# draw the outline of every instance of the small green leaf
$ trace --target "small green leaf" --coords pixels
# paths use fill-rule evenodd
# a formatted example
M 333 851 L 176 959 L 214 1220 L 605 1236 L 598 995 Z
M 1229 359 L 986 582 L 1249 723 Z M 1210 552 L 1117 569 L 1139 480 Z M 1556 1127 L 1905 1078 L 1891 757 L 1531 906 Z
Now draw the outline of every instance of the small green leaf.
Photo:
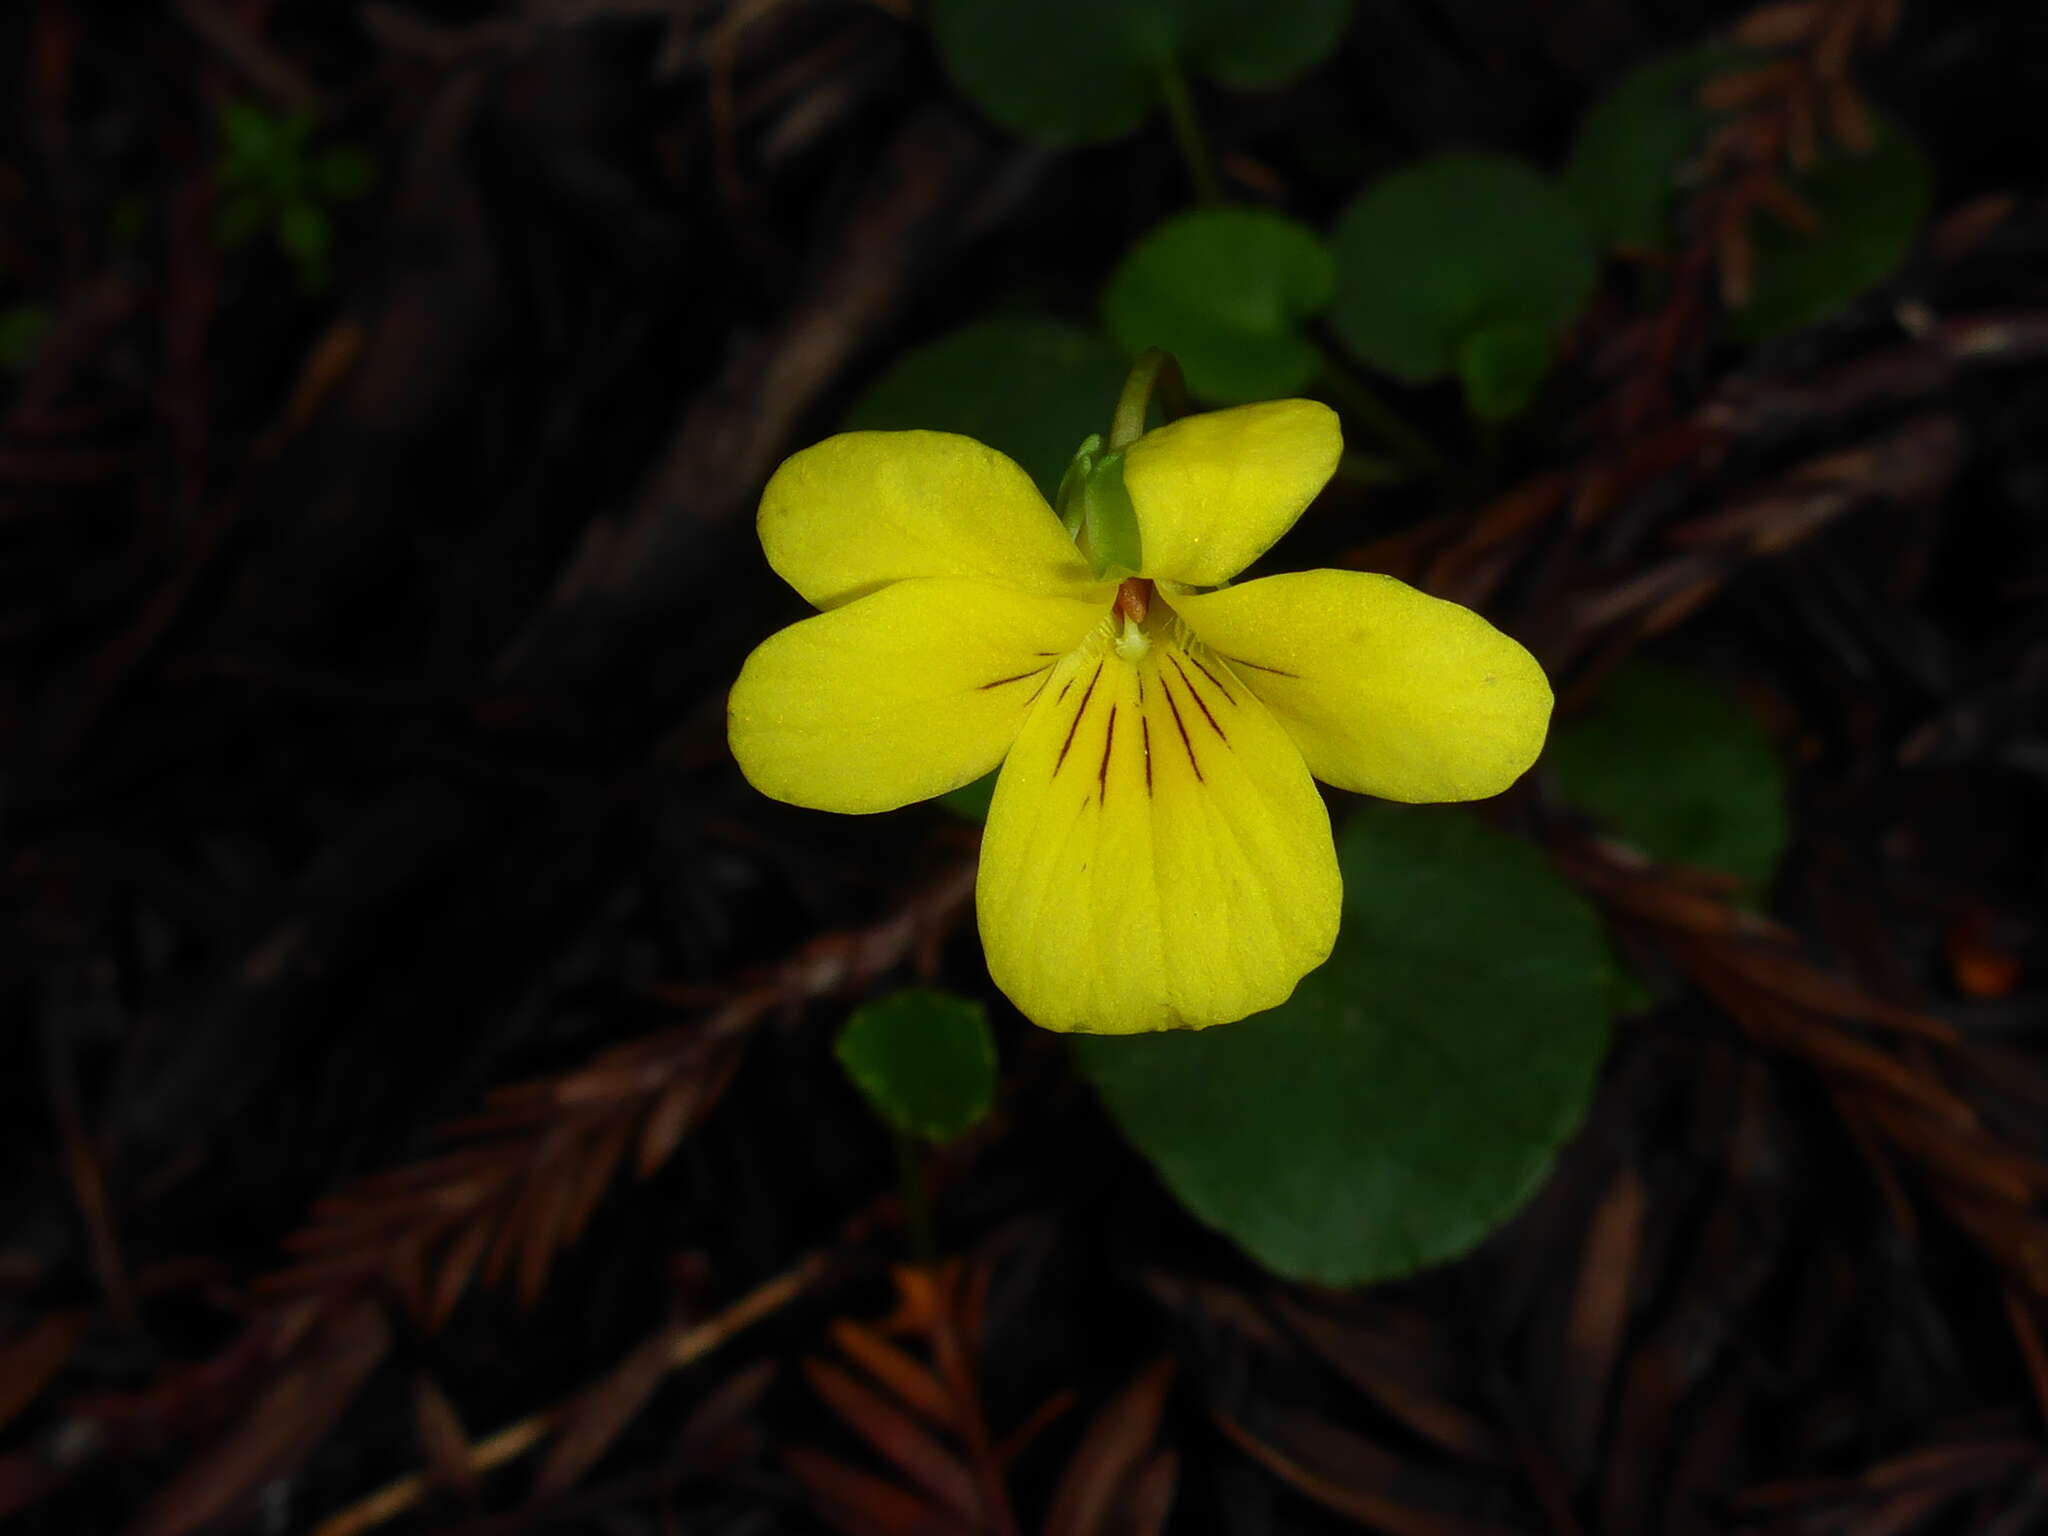
M 1246 208 L 1212 208 L 1183 214 L 1149 233 L 1121 263 L 1105 291 L 1104 309 L 1111 335 L 1131 357 L 1156 344 L 1176 356 L 1192 393 L 1230 405 L 1292 394 L 1306 386 L 1318 371 L 1319 358 L 1301 326 L 1329 304 L 1335 285 L 1333 257 L 1316 232 L 1282 215 Z
M 838 1037 L 835 1053 L 844 1069 L 880 1117 L 903 1133 L 943 1142 L 961 1135 L 986 1115 L 994 1100 L 997 1057 L 983 1007 L 977 1002 L 933 990 L 909 989 L 856 1010 Z
M 326 150 L 314 163 L 312 169 L 312 184 L 317 195 L 330 202 L 352 201 L 364 195 L 374 181 L 375 169 L 369 157 L 355 147 L 342 145 Z
M 1526 324 L 1508 323 L 1489 326 L 1468 336 L 1458 350 L 1458 371 L 1469 407 L 1475 418 L 1497 422 L 1517 416 L 1532 400 L 1550 367 L 1552 348 L 1550 339 L 1542 330 Z
M 1169 71 L 1191 69 L 1238 88 L 1274 85 L 1326 58 L 1347 22 L 1351 0 L 933 0 L 928 11 L 939 54 L 953 82 L 993 120 L 1028 140 L 1057 145 L 1111 141 L 1136 129 L 1157 102 Z
M 26 368 L 50 322 L 50 312 L 46 306 L 29 301 L 0 308 L 0 370 L 18 372 Z
M 1363 806 L 1340 836 L 1346 910 L 1335 953 L 1277 1010 L 1198 1033 L 1074 1040 L 1080 1062 L 1120 1124 L 1187 1206 L 1281 1276 L 1344 1286 L 1397 1276 L 1461 1254 L 1527 1200 L 1583 1114 L 1604 1048 L 1613 986 L 1611 960 L 1599 921 L 1534 848 L 1495 832 L 1465 811 Z
M 1595 250 L 1583 220 L 1560 189 L 1519 162 L 1489 154 L 1451 152 L 1387 177 L 1366 191 L 1340 218 L 1334 235 L 1339 290 L 1331 321 L 1346 343 L 1377 368 L 1417 383 L 1441 377 L 1457 367 L 1460 349 L 1471 336 L 1494 326 L 1519 326 L 1552 338 L 1572 321 L 1590 294 L 1597 274 Z
M 959 788 L 937 797 L 938 803 L 961 819 L 985 824 L 1000 772 L 999 768 Z
M 231 158 L 249 166 L 273 158 L 283 140 L 281 119 L 247 102 L 231 101 L 221 107 L 218 119 L 222 144 Z
M 847 429 L 895 430 L 920 428 L 964 433 L 1007 454 L 1029 472 L 1043 494 L 1052 497 L 1079 440 L 1104 426 L 1126 372 L 1111 346 L 1097 333 L 1047 315 L 1020 314 L 973 323 L 903 356 L 871 386 L 847 415 Z
M 1591 713 L 1558 729 L 1546 755 L 1549 768 L 1564 798 L 1655 858 L 1714 869 L 1738 876 L 1753 893 L 1768 888 L 1788 838 L 1786 768 L 1760 724 L 1716 682 L 1700 675 L 1638 660 L 1610 679 Z
M 279 212 L 277 230 L 279 244 L 293 259 L 298 270 L 302 286 L 309 293 L 320 293 L 327 286 L 329 256 L 332 238 L 332 223 L 325 210 L 309 199 L 298 199 L 286 204 Z
M 1788 230 L 1767 215 L 1754 219 L 1755 273 L 1751 301 L 1731 317 L 1734 330 L 1743 340 L 1760 341 L 1821 321 L 1891 275 L 1907 256 L 1932 197 L 1932 172 L 1923 151 L 1895 125 L 1878 122 L 1875 146 L 1863 155 L 1835 148 L 1811 173 L 1795 180 L 1792 187 L 1823 220 L 1817 234 Z
M 1582 122 L 1562 177 L 1563 185 L 1599 239 L 1606 245 L 1646 251 L 1660 249 L 1666 244 L 1666 216 L 1685 161 L 1700 148 L 1713 119 L 1697 98 L 1703 81 L 1740 63 L 1743 53 L 1725 45 L 1713 44 L 1661 56 L 1627 73 L 1590 108 Z

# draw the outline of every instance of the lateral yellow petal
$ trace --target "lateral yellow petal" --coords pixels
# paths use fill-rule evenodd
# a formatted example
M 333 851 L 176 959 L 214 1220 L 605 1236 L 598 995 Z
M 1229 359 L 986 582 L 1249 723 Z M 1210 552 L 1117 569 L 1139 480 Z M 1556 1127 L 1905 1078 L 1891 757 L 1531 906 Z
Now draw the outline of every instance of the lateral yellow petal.
M 1342 890 L 1327 813 L 1295 746 L 1259 702 L 1215 657 L 1162 638 L 1132 661 L 1118 655 L 1106 625 L 1054 670 L 1000 775 L 983 840 L 977 891 L 979 928 L 992 978 L 1029 1019 L 1054 1030 L 1115 1034 L 1222 1024 L 1277 1005 L 1329 954 L 1337 929 Z
M 1528 769 L 1543 748 L 1552 707 L 1552 692 L 1539 664 L 1523 647 L 1472 611 L 1378 574 L 1320 570 L 1264 578 L 1213 593 L 1175 596 L 1174 605 L 1204 642 L 1225 656 L 1286 727 L 1315 776 L 1337 787 L 1402 802 L 1468 801 L 1500 793 Z
M 1000 763 L 1056 666 L 1103 617 L 1102 603 L 1030 594 L 971 580 L 914 578 L 777 632 L 750 654 L 728 698 L 730 748 L 748 780 L 765 795 L 794 804 L 841 813 L 881 812 L 949 791 L 986 773 Z
M 1260 403 L 1186 417 L 1144 435 L 1126 451 L 1124 479 L 1140 523 L 1144 575 L 1196 586 L 1216 586 L 1234 577 L 1290 529 L 1333 474 L 1343 447 L 1337 414 L 1319 402 L 1295 399 Z
M 1022 590 L 1077 595 L 1099 584 L 1027 474 L 1007 457 L 966 436 L 929 431 L 863 432 L 836 435 L 786 459 L 764 489 L 758 516 L 758 531 L 770 565 L 814 606 L 827 610 L 871 593 L 890 582 L 919 577 L 973 577 Z

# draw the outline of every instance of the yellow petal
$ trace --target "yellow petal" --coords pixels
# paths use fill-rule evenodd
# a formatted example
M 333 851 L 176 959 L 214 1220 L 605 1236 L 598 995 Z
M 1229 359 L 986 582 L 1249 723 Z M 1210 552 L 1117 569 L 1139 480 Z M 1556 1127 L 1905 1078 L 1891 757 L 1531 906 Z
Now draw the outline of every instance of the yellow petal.
M 1526 770 L 1542 750 L 1551 711 L 1552 693 L 1540 666 L 1523 647 L 1467 608 L 1437 599 L 1381 574 L 1319 570 L 1269 577 L 1205 595 L 1175 596 L 1172 603 L 1203 641 L 1225 656 L 1286 727 L 1316 777 L 1340 788 L 1405 802 L 1469 800 L 1498 794 Z
M 826 610 L 868 594 L 891 582 L 916 577 L 971 577 L 1030 591 L 1076 595 L 1097 585 L 1085 561 L 1025 472 L 1008 458 L 968 437 L 930 431 L 866 432 L 840 434 L 795 454 L 781 465 L 763 492 L 758 518 L 759 535 L 771 566 L 814 606 Z
M 763 794 L 798 805 L 844 813 L 879 812 L 946 792 L 989 772 L 1001 761 L 1058 663 L 1104 615 L 1101 602 L 1040 596 L 965 579 L 922 579 L 902 582 L 773 634 L 750 655 L 728 699 L 728 742 L 744 774 Z
M 1121 658 L 1103 628 L 1056 669 L 1001 772 L 982 845 L 977 901 L 981 937 L 992 977 L 1029 1019 L 1054 1030 L 1117 1034 L 1224 1023 L 1282 1003 L 1301 977 L 1327 957 L 1337 930 L 1342 891 L 1326 810 L 1295 747 L 1271 716 L 1216 658 L 1160 639 L 1134 661 Z
M 1124 478 L 1140 523 L 1144 575 L 1197 586 L 1215 586 L 1232 579 L 1285 533 L 1318 494 L 1336 468 L 1343 444 L 1337 415 L 1322 403 L 1299 399 L 1267 402 L 1186 417 L 1144 435 L 1126 452 Z

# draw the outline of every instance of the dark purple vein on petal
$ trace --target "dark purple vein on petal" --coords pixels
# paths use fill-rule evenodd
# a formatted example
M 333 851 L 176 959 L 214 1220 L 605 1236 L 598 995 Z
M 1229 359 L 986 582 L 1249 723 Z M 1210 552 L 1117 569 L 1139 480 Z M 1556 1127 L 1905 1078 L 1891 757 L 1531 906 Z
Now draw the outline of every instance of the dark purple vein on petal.
M 1206 782 L 1192 747 L 1192 743 L 1171 689 L 1170 682 L 1161 674 L 1161 685 L 1191 765 L 1199 782 Z
M 1001 678 L 979 685 L 977 691 L 984 691 L 1035 676 L 1050 669 L 1052 662 L 1045 665 L 1017 674 Z
M 1145 784 L 1148 800 L 1153 794 L 1153 784 L 1151 754 L 1149 739 L 1149 717 L 1141 713 L 1140 722 Z
M 1084 716 L 1103 667 L 1104 663 L 1098 662 L 1097 667 L 1078 707 L 1074 718 L 1055 765 L 1052 776 L 1056 777 L 1072 744 L 1079 725 Z
M 1233 665 L 1245 667 L 1279 676 L 1299 680 L 1300 674 L 1234 657 L 1227 656 L 1223 658 Z
M 1098 770 L 1098 780 L 1101 804 L 1106 806 L 1107 792 L 1107 774 L 1110 764 L 1115 734 L 1118 706 L 1113 702 L 1107 722 L 1104 750 Z
M 1227 702 L 1234 706 L 1237 702 L 1226 686 L 1197 657 L 1190 653 L 1188 659 L 1220 690 Z
M 1227 736 L 1211 712 L 1206 702 L 1186 674 L 1177 657 L 1168 656 L 1191 696 L 1221 740 L 1228 744 Z

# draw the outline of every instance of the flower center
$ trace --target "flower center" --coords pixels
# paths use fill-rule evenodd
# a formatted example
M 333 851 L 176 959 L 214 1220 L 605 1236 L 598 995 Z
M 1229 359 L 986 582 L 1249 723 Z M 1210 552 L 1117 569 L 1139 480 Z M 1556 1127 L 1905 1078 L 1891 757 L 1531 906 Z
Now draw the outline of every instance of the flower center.
M 1114 642 L 1116 653 L 1127 662 L 1134 662 L 1146 654 L 1150 647 L 1150 638 L 1144 626 L 1151 603 L 1153 588 L 1152 580 L 1141 578 L 1127 578 L 1118 588 L 1113 611 L 1121 620 L 1120 630 Z

